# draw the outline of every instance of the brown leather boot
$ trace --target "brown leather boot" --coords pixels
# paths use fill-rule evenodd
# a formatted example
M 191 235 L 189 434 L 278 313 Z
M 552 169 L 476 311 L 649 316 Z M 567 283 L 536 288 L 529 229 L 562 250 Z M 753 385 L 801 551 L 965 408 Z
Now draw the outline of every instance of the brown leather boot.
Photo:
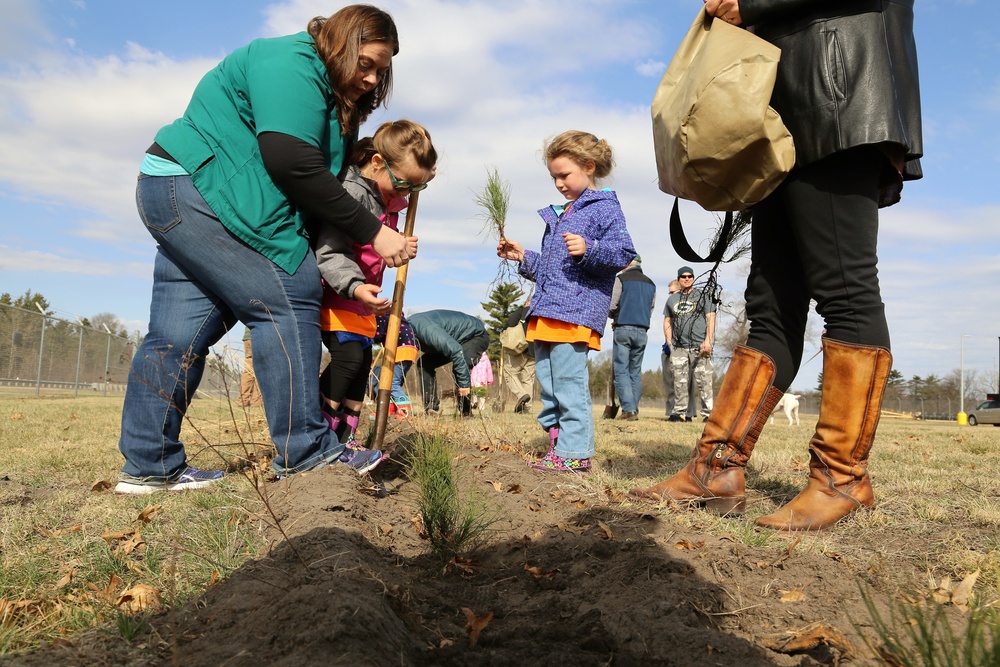
M 844 343 L 824 338 L 824 359 L 821 406 L 816 431 L 810 442 L 810 472 L 806 488 L 788 503 L 772 514 L 761 517 L 756 522 L 759 526 L 788 531 L 823 531 L 860 508 L 873 505 L 874 497 L 867 469 L 867 463 L 879 419 L 882 400 L 892 363 L 890 352 L 885 348 Z
M 737 346 L 707 423 L 687 465 L 672 477 L 650 488 L 629 491 L 630 497 L 672 501 L 705 507 L 720 514 L 741 514 L 745 508 L 745 467 L 761 431 L 783 392 L 772 386 L 775 370 L 774 361 L 767 355 L 747 347 Z

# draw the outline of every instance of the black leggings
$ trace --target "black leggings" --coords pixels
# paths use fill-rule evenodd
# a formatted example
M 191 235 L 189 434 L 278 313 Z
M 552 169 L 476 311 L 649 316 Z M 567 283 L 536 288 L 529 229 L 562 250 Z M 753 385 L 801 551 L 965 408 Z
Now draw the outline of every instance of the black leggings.
M 320 388 L 326 398 L 342 405 L 344 400 L 361 402 L 364 398 L 372 361 L 372 348 L 357 341 L 349 341 L 343 344 L 338 341 L 335 332 L 322 331 L 322 340 L 330 353 L 330 361 L 320 378 Z
M 889 335 L 878 282 L 877 251 L 879 178 L 887 159 L 876 146 L 865 146 L 834 154 L 793 172 L 773 194 L 752 209 L 751 266 L 745 297 L 750 328 L 747 346 L 770 355 L 777 365 L 774 386 L 783 391 L 788 389 L 800 366 L 810 299 L 816 300 L 816 309 L 825 321 L 825 337 L 844 342 L 889 348 Z

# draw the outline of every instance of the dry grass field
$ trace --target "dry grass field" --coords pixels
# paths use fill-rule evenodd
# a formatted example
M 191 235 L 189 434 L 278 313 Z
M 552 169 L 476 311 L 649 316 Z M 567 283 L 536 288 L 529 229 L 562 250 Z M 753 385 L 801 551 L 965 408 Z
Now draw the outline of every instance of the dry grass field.
M 700 431 L 699 424 L 666 423 L 660 410 L 632 422 L 598 420 L 596 469 L 587 477 L 533 473 L 526 462 L 546 449 L 548 439 L 531 416 L 484 413 L 471 419 L 417 417 L 390 425 L 391 459 L 369 479 L 335 467 L 276 481 L 268 474 L 264 416 L 211 398 L 194 402 L 184 437 L 195 466 L 226 468 L 232 473 L 213 489 L 135 498 L 111 493 L 121 460 L 117 448 L 121 398 L 0 395 L 0 664 L 214 665 L 311 664 L 431 665 L 535 664 L 612 665 L 931 665 L 974 665 L 985 653 L 960 655 L 968 643 L 989 649 L 998 636 L 994 606 L 1000 582 L 1000 429 L 883 418 L 870 463 L 878 505 L 820 535 L 789 536 L 754 529 L 753 519 L 794 495 L 804 480 L 813 416 L 802 415 L 802 426 L 787 426 L 781 418 L 764 430 L 748 472 L 750 497 L 746 517 L 721 518 L 699 510 L 632 502 L 624 492 L 669 475 L 684 464 Z M 429 437 L 448 444 L 461 501 L 489 519 L 485 540 L 458 546 L 445 561 L 434 551 L 419 518 L 421 495 L 407 463 Z M 945 663 L 914 645 L 922 634 L 941 633 L 931 640 L 955 659 Z

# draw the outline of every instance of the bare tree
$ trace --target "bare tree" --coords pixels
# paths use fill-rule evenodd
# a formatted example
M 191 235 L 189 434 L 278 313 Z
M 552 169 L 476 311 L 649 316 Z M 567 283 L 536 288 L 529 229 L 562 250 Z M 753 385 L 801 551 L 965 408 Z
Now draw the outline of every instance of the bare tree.
M 105 325 L 108 331 L 115 335 L 125 338 L 129 337 L 129 332 L 126 326 L 113 313 L 107 312 L 101 312 L 88 319 L 91 327 L 99 331 L 104 331 Z

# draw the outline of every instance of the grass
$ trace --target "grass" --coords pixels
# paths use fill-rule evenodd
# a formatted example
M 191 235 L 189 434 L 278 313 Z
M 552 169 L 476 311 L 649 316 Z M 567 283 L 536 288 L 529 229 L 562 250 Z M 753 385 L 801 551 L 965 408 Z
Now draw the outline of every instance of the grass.
M 265 547 L 247 517 L 261 504 L 250 483 L 238 475 L 232 475 L 212 490 L 141 497 L 115 496 L 101 481 L 113 486 L 123 459 L 117 449 L 122 397 L 68 398 L 0 395 L 0 500 L 0 655 L 87 628 L 110 623 L 127 639 L 142 625 L 117 603 L 123 594 L 141 584 L 157 591 L 163 604 L 176 604 L 202 592 L 211 583 L 262 552 Z M 239 440 L 262 421 L 256 414 L 238 425 L 232 423 L 227 403 L 198 399 L 190 410 L 195 423 L 184 428 L 183 439 L 192 442 L 219 436 L 231 446 L 190 446 L 194 466 L 227 467 L 247 453 Z
M 107 490 L 92 490 L 96 481 L 114 481 L 122 461 L 117 446 L 122 398 L 0 395 L 0 631 L 0 654 L 23 650 L 100 625 L 128 640 L 141 632 L 146 612 L 128 613 L 119 603 L 126 591 L 145 585 L 158 592 L 160 603 L 173 606 L 191 598 L 267 548 L 253 518 L 263 510 L 252 480 L 232 474 L 211 490 L 140 497 L 116 496 Z M 979 641 L 996 653 L 997 615 L 992 610 L 1000 582 L 1000 429 L 883 418 L 870 461 L 878 505 L 827 534 L 804 536 L 795 551 L 830 554 L 849 561 L 863 583 L 890 593 L 912 582 L 896 580 L 917 573 L 960 581 L 979 570 L 968 626 L 953 628 L 956 652 L 966 651 L 964 642 Z M 780 420 L 764 429 L 748 471 L 750 502 L 745 517 L 721 518 L 706 512 L 633 504 L 623 497 L 628 488 L 652 484 L 683 466 L 701 430 L 701 424 L 667 424 L 657 408 L 643 408 L 639 422 L 600 420 L 600 404 L 595 409 L 597 453 L 588 484 L 622 498 L 622 508 L 658 514 L 680 526 L 727 537 L 755 548 L 787 549 L 783 536 L 753 529 L 753 520 L 793 495 L 804 482 L 808 460 L 806 448 L 814 419 L 803 415 L 802 426 L 788 426 Z M 493 525 L 484 500 L 462 495 L 463 484 L 456 453 L 488 443 L 508 445 L 513 455 L 548 444 L 530 416 L 488 414 L 472 420 L 413 420 L 421 431 L 412 471 L 420 486 L 420 511 L 434 550 L 444 558 L 468 548 Z M 196 466 L 237 468 L 254 449 L 241 443 L 270 441 L 260 411 L 232 413 L 227 401 L 200 399 L 194 403 L 183 435 Z M 897 640 L 911 651 L 926 640 L 907 634 L 912 629 L 923 633 L 946 632 L 934 619 L 906 616 L 915 610 L 902 607 L 871 621 L 872 628 L 883 627 L 882 644 L 890 651 Z M 926 661 L 899 665 L 964 664 Z M 933 604 L 921 612 L 936 613 Z
M 890 605 L 887 617 L 878 607 L 869 592 L 862 588 L 862 596 L 869 613 L 878 642 L 872 642 L 873 649 L 889 667 L 980 667 L 1000 665 L 1000 615 L 995 608 L 978 608 L 971 610 L 965 627 L 955 628 L 941 606 L 912 603 L 908 601 L 897 601 Z

